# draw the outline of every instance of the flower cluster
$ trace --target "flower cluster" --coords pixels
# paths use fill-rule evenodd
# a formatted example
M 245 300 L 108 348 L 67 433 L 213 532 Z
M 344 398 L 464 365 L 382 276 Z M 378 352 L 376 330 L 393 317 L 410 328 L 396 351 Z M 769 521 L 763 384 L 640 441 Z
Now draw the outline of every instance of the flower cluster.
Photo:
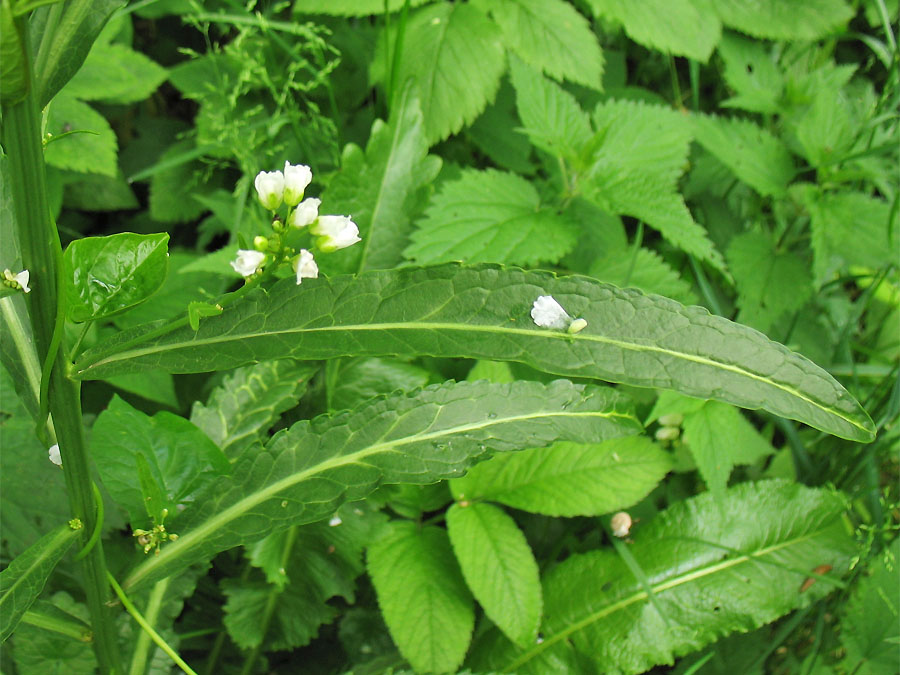
M 303 199 L 305 190 L 312 180 L 312 173 L 309 167 L 285 162 L 284 171 L 260 172 L 255 179 L 255 186 L 258 198 L 263 207 L 276 215 L 272 224 L 273 234 L 267 236 L 259 235 L 253 239 L 254 249 L 241 249 L 231 265 L 236 272 L 246 278 L 254 276 L 270 263 L 290 262 L 298 285 L 305 278 L 317 278 L 318 267 L 313 254 L 308 248 L 298 247 L 303 230 L 307 231 L 313 238 L 311 248 L 315 248 L 322 253 L 330 253 L 350 246 L 360 241 L 358 227 L 349 217 L 336 215 L 319 215 L 320 200 L 316 198 Z M 283 222 L 277 212 L 283 204 L 287 206 L 287 213 Z
M 30 289 L 28 285 L 30 277 L 30 273 L 27 269 L 17 273 L 12 273 L 9 269 L 5 269 L 2 274 L 2 284 L 16 290 L 21 290 L 25 293 L 29 293 Z

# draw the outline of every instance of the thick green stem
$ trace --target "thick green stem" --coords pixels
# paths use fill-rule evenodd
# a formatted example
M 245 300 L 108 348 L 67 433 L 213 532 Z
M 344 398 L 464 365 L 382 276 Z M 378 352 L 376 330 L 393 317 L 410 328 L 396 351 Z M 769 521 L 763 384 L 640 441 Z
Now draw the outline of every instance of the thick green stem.
M 25 268 L 30 270 L 32 291 L 26 296 L 38 358 L 43 362 L 50 350 L 59 300 L 58 285 L 58 265 L 61 255 L 59 236 L 51 220 L 44 170 L 39 107 L 32 86 L 26 97 L 18 103 L 3 107 L 2 141 L 10 162 L 10 185 L 19 243 Z M 73 515 L 82 521 L 82 545 L 86 544 L 95 526 L 96 511 L 82 421 L 79 384 L 66 378 L 66 362 L 60 352 L 56 357 L 49 384 L 50 408 L 61 453 L 70 505 Z M 83 583 L 91 619 L 96 654 L 102 673 L 121 673 L 112 611 L 106 604 L 110 597 L 102 545 L 98 543 L 82 561 Z M 18 26 L 27 46 L 26 21 L 21 20 Z M 30 59 L 25 66 L 31 68 Z

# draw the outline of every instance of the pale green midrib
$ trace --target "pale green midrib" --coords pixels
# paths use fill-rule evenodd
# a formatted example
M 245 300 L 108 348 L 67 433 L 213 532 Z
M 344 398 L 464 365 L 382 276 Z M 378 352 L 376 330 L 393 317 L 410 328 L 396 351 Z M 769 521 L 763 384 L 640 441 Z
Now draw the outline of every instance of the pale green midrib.
M 12 598 L 13 593 L 19 585 L 25 581 L 36 567 L 38 567 L 54 554 L 58 548 L 67 542 L 64 541 L 76 533 L 67 526 L 63 526 L 60 531 L 48 544 L 28 568 L 22 571 L 17 579 L 7 588 L 3 589 L 2 597 L 0 595 L 0 606 L 5 605 L 8 598 Z
M 652 586 L 652 591 L 656 594 L 749 561 L 754 558 L 759 558 L 787 547 L 792 546 L 819 535 L 825 528 L 776 544 L 753 553 L 726 560 L 673 578 Z M 569 626 L 564 630 L 546 639 L 540 644 L 520 656 L 510 664 L 501 672 L 511 672 L 552 645 L 593 623 L 611 614 L 648 597 L 646 591 L 639 591 L 604 608 Z
M 133 587 L 157 567 L 166 563 L 170 558 L 177 559 L 183 551 L 187 551 L 204 541 L 207 536 L 239 517 L 248 510 L 269 499 L 279 492 L 295 485 L 314 475 L 337 467 L 355 463 L 379 452 L 393 450 L 398 447 L 412 443 L 433 440 L 445 436 L 487 428 L 501 424 L 545 417 L 597 417 L 636 420 L 633 416 L 621 413 L 605 411 L 564 412 L 557 411 L 539 411 L 541 412 L 492 419 L 446 429 L 436 432 L 419 434 L 389 442 L 380 442 L 353 453 L 331 458 L 302 471 L 290 475 L 244 498 L 179 538 L 178 542 L 163 548 L 157 556 L 140 566 L 125 579 L 123 588 Z
M 235 335 L 224 335 L 201 339 L 175 345 L 155 345 L 129 350 L 103 358 L 80 369 L 77 374 L 82 375 L 94 367 L 166 351 L 286 334 L 338 331 L 430 330 L 495 333 L 502 335 L 522 335 L 534 338 L 543 334 L 530 329 L 476 325 L 410 322 L 406 323 L 396 323 L 334 326 L 318 328 L 300 328 Z M 870 435 L 870 430 L 841 411 L 813 400 L 795 388 L 775 381 L 732 364 L 727 364 L 704 357 L 651 345 L 643 345 L 606 337 L 581 333 L 574 335 L 547 330 L 546 337 L 555 339 L 580 340 L 605 344 L 632 351 L 655 352 L 732 372 L 777 388 L 804 401 L 812 406 L 835 416 Z

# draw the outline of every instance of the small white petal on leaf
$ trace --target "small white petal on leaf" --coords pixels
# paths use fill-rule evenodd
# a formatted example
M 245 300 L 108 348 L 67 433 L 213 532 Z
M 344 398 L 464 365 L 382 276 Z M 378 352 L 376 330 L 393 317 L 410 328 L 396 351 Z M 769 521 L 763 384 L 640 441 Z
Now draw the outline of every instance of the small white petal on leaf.
M 62 461 L 58 444 L 55 444 L 49 448 L 48 455 L 50 461 L 54 464 L 58 466 L 62 466 Z
M 572 320 L 570 316 L 552 296 L 539 296 L 533 305 L 531 312 L 531 316 L 535 324 L 541 327 L 562 330 L 567 329 Z

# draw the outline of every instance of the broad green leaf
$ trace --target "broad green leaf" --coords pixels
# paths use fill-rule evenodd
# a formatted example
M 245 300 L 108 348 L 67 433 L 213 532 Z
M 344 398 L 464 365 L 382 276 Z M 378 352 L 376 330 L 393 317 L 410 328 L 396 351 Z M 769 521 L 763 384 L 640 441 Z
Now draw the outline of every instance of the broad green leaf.
M 785 194 L 788 184 L 794 176 L 794 168 L 791 154 L 779 139 L 750 121 L 695 114 L 692 118 L 696 141 L 733 171 L 736 176 L 764 196 L 781 196 Z
M 12 639 L 11 655 L 19 675 L 46 675 L 50 674 L 83 675 L 97 673 L 97 663 L 91 643 L 87 642 L 31 625 L 21 624 Z M 59 609 L 82 620 L 88 620 L 88 611 L 84 605 L 76 602 L 65 592 L 61 591 L 54 594 L 49 601 Z
M 413 522 L 394 522 L 388 535 L 369 547 L 367 567 L 378 595 L 379 605 L 395 642 L 404 656 L 417 672 L 454 672 L 465 656 L 474 624 L 474 611 L 470 594 L 454 557 L 446 531 L 433 526 L 419 527 Z
M 140 303 L 160 288 L 165 280 L 168 262 L 167 246 L 169 238 L 167 233 L 145 235 L 122 233 L 101 237 L 89 237 L 73 240 L 66 249 L 64 256 L 65 263 L 67 316 L 72 321 L 83 322 L 113 315 Z
M 491 14 L 502 32 L 506 44 L 524 61 L 557 79 L 566 79 L 596 89 L 601 89 L 604 63 L 602 51 L 588 21 L 564 0 L 479 0 L 475 5 Z
M 483 382 L 434 385 L 412 395 L 395 395 L 371 401 L 353 410 L 302 421 L 275 435 L 262 451 L 247 454 L 236 464 L 232 476 L 221 478 L 196 498 L 194 507 L 186 509 L 178 523 L 179 539 L 133 570 L 123 585 L 129 587 L 173 573 L 196 561 L 204 560 L 219 551 L 257 540 L 276 530 L 329 518 L 342 503 L 362 499 L 381 484 L 400 483 L 428 484 L 459 474 L 488 453 L 540 446 L 562 438 L 579 441 L 633 434 L 640 428 L 626 402 L 610 389 L 578 386 L 561 379 L 548 385 L 524 381 L 502 386 Z
M 724 493 L 733 466 L 753 464 L 765 456 L 773 453 L 774 449 L 739 412 L 736 408 L 716 401 L 707 401 L 699 410 L 685 415 L 683 425 L 685 442 L 688 446 L 704 481 L 713 493 Z
M 39 104 L 42 109 L 50 102 L 79 69 L 87 57 L 95 40 L 114 11 L 124 4 L 121 0 L 75 0 L 65 3 L 63 12 L 53 30 L 52 34 L 47 34 L 48 24 L 42 23 L 32 26 L 32 35 L 40 35 L 39 47 L 35 59 L 35 73 L 39 94 Z
M 89 624 L 77 617 L 61 609 L 48 600 L 38 599 L 22 616 L 21 623 L 51 631 L 88 643 L 92 640 L 92 632 Z
M 382 15 L 385 10 L 385 0 L 294 0 L 293 10 L 296 13 L 325 14 L 335 16 L 357 16 Z M 388 11 L 395 12 L 402 8 L 405 0 L 388 0 Z M 411 0 L 410 5 L 414 7 L 424 4 L 430 0 Z
M 697 298 L 690 285 L 663 259 L 653 250 L 641 247 L 636 249 L 632 246 L 607 250 L 606 254 L 596 259 L 589 271 L 589 276 L 623 288 L 635 288 L 649 294 L 656 294 L 671 298 L 683 304 L 697 304 Z
M 862 121 L 857 119 L 848 92 L 835 87 L 825 87 L 812 93 L 812 100 L 809 105 L 797 108 L 792 116 L 788 118 L 785 126 L 793 132 L 800 147 L 799 151 L 804 155 L 811 165 L 822 170 L 839 163 L 853 151 L 853 145 Z
M 520 362 L 554 374 L 595 378 L 647 387 L 674 389 L 691 396 L 716 399 L 753 409 L 761 408 L 849 439 L 869 441 L 875 432 L 871 421 L 856 401 L 821 368 L 756 332 L 696 307 L 687 308 L 667 299 L 616 288 L 584 277 L 557 277 L 553 274 L 485 266 L 465 267 L 449 265 L 307 280 L 299 290 L 293 279 L 283 280 L 267 291 L 253 291 L 220 316 L 207 319 L 196 332 L 185 326 L 155 338 L 141 339 L 155 324 L 128 331 L 87 352 L 74 365 L 75 376 L 87 380 L 124 372 L 160 369 L 172 372 L 198 372 L 236 367 L 254 361 L 286 357 L 318 359 L 350 355 L 427 354 Z M 572 317 L 584 317 L 589 326 L 576 335 L 536 327 L 529 313 L 539 295 L 552 295 Z
M 527 137 L 516 128 L 521 125 L 516 115 L 515 97 L 508 79 L 504 79 L 494 102 L 486 108 L 467 131 L 467 137 L 500 168 L 526 175 L 534 174 L 534 167 L 531 161 L 531 146 Z
M 900 539 L 895 539 L 892 545 L 885 549 L 871 567 L 871 576 L 863 576 L 846 605 L 841 624 L 841 641 L 848 651 L 844 663 L 849 671 L 860 675 L 877 675 L 890 672 L 897 667 L 898 645 L 900 641 L 900 578 Z
M 120 375 L 105 379 L 107 383 L 118 389 L 141 396 L 149 401 L 160 403 L 173 409 L 177 409 L 180 407 L 173 377 L 171 374 L 155 371 L 145 373 Z
M 149 97 L 167 77 L 166 70 L 143 54 L 121 44 L 110 44 L 96 43 L 87 57 L 82 67 L 74 76 L 65 89 L 67 94 L 83 100 L 97 100 L 117 104 L 125 104 L 137 102 Z
M 553 209 L 541 205 L 537 190 L 526 180 L 514 174 L 492 170 L 481 171 L 467 168 L 459 180 L 446 183 L 435 197 L 411 237 L 412 243 L 404 252 L 405 257 L 420 263 L 446 262 L 460 260 L 468 262 L 494 262 L 525 265 L 557 261 L 576 244 L 577 228 Z
M 768 331 L 783 314 L 799 310 L 813 294 L 812 281 L 808 260 L 804 256 L 788 251 L 782 252 L 776 251 L 774 242 L 769 235 L 756 231 L 741 233 L 731 240 L 726 255 L 738 289 L 737 303 L 740 308 L 739 321 L 762 331 Z
M 655 600 L 651 604 L 644 589 L 618 555 L 609 549 L 571 556 L 549 573 L 544 581 L 545 622 L 541 629 L 544 640 L 526 651 L 511 646 L 495 649 L 489 665 L 495 669 L 523 673 L 546 672 L 535 666 L 542 654 L 567 642 L 602 670 L 638 673 L 660 664 L 672 664 L 675 656 L 697 650 L 729 633 L 748 631 L 831 593 L 835 583 L 848 569 L 858 548 L 843 524 L 844 498 L 832 492 L 777 480 L 758 483 L 744 483 L 728 490 L 721 499 L 707 493 L 672 505 L 644 528 L 631 532 L 635 542 L 628 548 L 650 581 Z M 811 573 L 828 565 L 826 577 L 809 586 L 804 583 Z
M 217 476 L 227 473 L 230 469 L 227 460 L 221 450 L 190 422 L 176 415 L 164 411 L 150 417 L 132 407 L 116 396 L 95 422 L 91 438 L 91 451 L 104 484 L 117 503 L 128 512 L 132 526 L 145 528 L 148 520 L 139 478 L 138 455 L 143 455 L 149 466 L 150 474 L 162 491 L 170 520 L 178 515 L 178 505 L 184 503 Z
M 430 377 L 429 372 L 418 366 L 396 360 L 379 358 L 341 359 L 333 388 L 329 394 L 330 409 L 335 410 L 352 408 L 375 396 L 402 390 L 408 392 L 428 384 Z
M 723 76 L 729 86 L 737 94 L 721 103 L 721 107 L 735 107 L 754 112 L 773 114 L 778 112 L 784 88 L 783 76 L 772 54 L 770 45 L 732 33 L 725 33 L 718 47 L 718 52 L 724 62 Z
M 21 554 L 12 560 L 0 574 L 0 634 L 0 642 L 4 641 L 12 634 L 23 615 L 40 595 L 49 577 L 58 563 L 78 536 L 78 532 L 67 525 L 61 525 L 41 538 Z
M 610 101 L 597 107 L 594 118 L 599 145 L 594 152 L 585 180 L 585 196 L 611 213 L 628 215 L 642 220 L 662 233 L 664 237 L 686 252 L 710 263 L 720 269 L 725 268 L 720 253 L 716 251 L 705 230 L 694 221 L 675 185 L 685 167 L 692 133 L 688 118 L 674 110 L 628 101 Z
M 396 80 L 399 85 L 405 84 L 410 77 L 415 79 L 420 91 L 426 138 L 429 144 L 442 140 L 473 121 L 494 97 L 505 67 L 504 51 L 499 30 L 483 13 L 470 4 L 456 3 L 440 3 L 420 9 L 412 15 L 406 27 L 402 58 Z
M 851 265 L 859 265 L 877 269 L 885 265 L 896 264 L 896 253 L 900 245 L 900 222 L 887 201 L 859 192 L 827 192 L 816 186 L 802 183 L 793 193 L 805 207 L 810 215 L 815 279 L 817 286 L 829 281 L 836 272 L 846 269 Z
M 555 155 L 575 160 L 593 136 L 589 117 L 584 113 L 572 95 L 515 57 L 510 57 L 511 81 L 516 93 L 516 104 L 519 118 L 524 126 L 523 130 L 535 146 Z
M 545 448 L 536 448 L 509 455 L 499 455 L 474 467 L 463 477 L 450 481 L 450 490 L 456 500 L 480 500 L 495 501 L 526 511 L 554 516 L 600 515 L 631 506 L 645 497 L 662 479 L 672 466 L 668 454 L 645 436 L 610 439 L 602 443 L 581 444 L 562 441 Z
M 114 211 L 135 209 L 139 208 L 139 202 L 130 185 L 122 176 L 112 177 L 99 174 L 84 174 L 78 176 L 76 180 L 66 180 L 64 187 L 64 205 L 70 209 L 93 211 Z
M 71 96 L 65 91 L 53 99 L 49 108 L 46 131 L 54 137 L 71 131 L 84 133 L 74 133 L 49 143 L 44 150 L 44 156 L 48 165 L 83 173 L 96 173 L 112 177 L 117 176 L 117 140 L 115 134 L 105 118 L 88 105 Z
M 157 221 L 171 223 L 188 222 L 200 216 L 207 208 L 194 197 L 203 192 L 203 166 L 197 158 L 196 147 L 194 140 L 181 140 L 166 149 L 158 163 L 166 167 L 153 173 L 150 180 L 149 206 L 151 218 Z
M 402 261 L 402 250 L 408 243 L 414 202 L 418 193 L 433 180 L 440 168 L 441 162 L 437 156 L 427 154 L 428 147 L 419 99 L 414 94 L 416 88 L 409 84 L 401 93 L 394 105 L 394 115 L 387 125 L 379 119 L 373 125 L 365 155 L 358 147 L 351 145 L 344 149 L 341 171 L 333 178 L 323 198 L 322 213 L 350 213 L 360 229 L 361 243 L 344 252 L 348 259 L 347 271 L 360 271 L 368 269 L 390 269 Z
M 306 391 L 310 379 L 317 369 L 314 365 L 297 363 L 289 360 L 268 361 L 240 368 L 226 377 L 220 386 L 213 390 L 206 405 L 196 401 L 191 409 L 190 421 L 204 432 L 222 451 L 233 462 L 255 442 L 261 440 L 283 412 L 295 406 Z
M 524 536 L 512 518 L 495 505 L 483 503 L 458 502 L 446 512 L 447 530 L 455 554 L 468 587 L 487 615 L 512 641 L 527 647 L 535 641 L 541 617 L 542 601 L 538 565 Z
M 853 17 L 855 11 L 843 0 L 793 0 L 787 3 L 780 0 L 759 0 L 751 4 L 743 0 L 716 0 L 710 6 L 725 25 L 758 38 L 774 40 L 817 40 L 837 31 Z
M 17 26 L 11 0 L 3 0 L 0 4 L 0 63 L 0 99 L 4 106 L 15 104 L 25 97 L 29 88 L 29 79 L 28 66 L 22 37 Z
M 721 24 L 709 4 L 696 0 L 588 0 L 595 14 L 622 23 L 626 34 L 634 41 L 649 48 L 675 55 L 683 56 L 703 62 L 707 61 L 721 35 Z

